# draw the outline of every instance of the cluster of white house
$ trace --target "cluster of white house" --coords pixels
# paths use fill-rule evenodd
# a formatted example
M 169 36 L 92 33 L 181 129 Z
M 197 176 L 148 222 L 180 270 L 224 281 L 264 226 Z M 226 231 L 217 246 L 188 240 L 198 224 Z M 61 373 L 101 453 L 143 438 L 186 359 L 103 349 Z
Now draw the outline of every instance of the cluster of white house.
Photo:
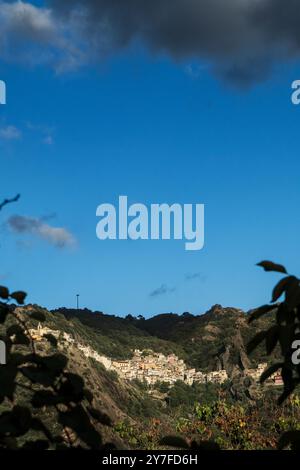
M 114 371 L 122 378 L 130 381 L 136 379 L 151 385 L 157 382 L 163 382 L 172 385 L 177 381 L 182 381 L 192 386 L 193 382 L 202 383 L 224 383 L 228 378 L 226 370 L 218 370 L 205 373 L 192 368 L 188 368 L 186 364 L 174 354 L 165 355 L 161 353 L 156 353 L 150 350 L 146 351 L 135 350 L 132 358 L 127 360 L 114 360 L 105 356 L 101 355 L 89 346 L 79 343 L 68 333 L 43 327 L 39 324 L 37 329 L 32 329 L 29 331 L 32 338 L 37 341 L 41 341 L 45 335 L 50 334 L 58 339 L 60 345 L 67 344 L 75 347 L 83 353 L 85 357 L 92 358 L 103 365 L 106 369 Z M 262 363 L 255 369 L 246 369 L 245 374 L 251 377 L 258 382 L 262 373 L 267 367 L 267 363 Z M 270 382 L 280 386 L 282 382 L 280 373 L 270 376 Z
M 137 379 L 146 382 L 150 385 L 159 382 L 164 382 L 171 385 L 180 380 L 192 386 L 193 382 L 203 383 L 207 382 L 222 383 L 228 378 L 226 370 L 222 370 L 204 373 L 193 368 L 188 368 L 186 364 L 174 354 L 165 355 L 161 353 L 155 353 L 152 351 L 145 351 L 135 350 L 132 359 L 119 361 L 113 361 L 112 368 L 116 370 L 122 378 L 129 380 Z

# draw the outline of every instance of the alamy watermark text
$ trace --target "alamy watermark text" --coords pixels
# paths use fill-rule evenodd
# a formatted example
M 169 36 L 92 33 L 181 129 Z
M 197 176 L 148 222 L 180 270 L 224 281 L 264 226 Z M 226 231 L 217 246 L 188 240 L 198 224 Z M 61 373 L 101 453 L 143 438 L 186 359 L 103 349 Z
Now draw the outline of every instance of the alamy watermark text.
M 6 345 L 4 341 L 0 340 L 0 365 L 5 365 L 6 363 Z
M 106 203 L 97 206 L 96 215 L 101 218 L 96 227 L 96 234 L 99 240 L 125 240 L 129 239 L 134 240 L 168 240 L 172 239 L 177 240 L 185 240 L 185 250 L 190 251 L 201 250 L 204 246 L 204 204 L 179 204 L 175 203 L 171 205 L 165 204 L 151 204 L 148 208 L 145 204 L 137 203 L 128 206 L 128 200 L 127 196 L 120 196 L 118 208 L 111 204 Z
M 5 105 L 6 103 L 6 83 L 2 80 L 0 80 L 0 105 Z

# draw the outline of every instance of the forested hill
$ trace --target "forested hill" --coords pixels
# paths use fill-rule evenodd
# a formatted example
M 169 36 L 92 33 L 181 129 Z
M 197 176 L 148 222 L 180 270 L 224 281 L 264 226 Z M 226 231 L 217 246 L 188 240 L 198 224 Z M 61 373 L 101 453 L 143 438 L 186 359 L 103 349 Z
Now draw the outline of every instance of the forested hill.
M 131 357 L 133 349 L 151 349 L 157 352 L 169 353 L 173 352 L 186 361 L 186 363 L 198 369 L 209 370 L 224 368 L 230 373 L 235 366 L 243 369 L 256 366 L 259 362 L 270 361 L 265 354 L 264 347 L 258 347 L 252 355 L 248 356 L 246 352 L 246 346 L 248 342 L 256 333 L 267 326 L 273 318 L 273 313 L 257 322 L 255 326 L 247 324 L 248 313 L 236 308 L 225 308 L 219 305 L 215 305 L 206 313 L 199 315 L 192 315 L 186 312 L 182 314 L 164 313 L 145 320 L 141 315 L 137 318 L 129 315 L 125 318 L 105 314 L 101 312 L 92 312 L 86 309 L 80 310 L 62 308 L 52 312 L 58 320 L 61 314 L 74 325 L 81 335 L 87 336 L 95 349 L 109 357 L 123 359 Z

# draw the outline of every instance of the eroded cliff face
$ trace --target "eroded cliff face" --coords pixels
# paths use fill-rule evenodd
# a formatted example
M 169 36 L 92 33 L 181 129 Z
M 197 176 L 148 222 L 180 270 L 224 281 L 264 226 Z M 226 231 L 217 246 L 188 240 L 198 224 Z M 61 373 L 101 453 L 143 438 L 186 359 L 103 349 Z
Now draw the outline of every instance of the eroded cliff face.
M 225 347 L 225 355 L 223 355 L 223 363 L 224 367 L 231 376 L 235 369 L 245 370 L 251 368 L 251 362 L 246 352 L 246 346 L 240 330 L 238 326 L 237 327 L 235 335 L 230 338 L 231 343 Z

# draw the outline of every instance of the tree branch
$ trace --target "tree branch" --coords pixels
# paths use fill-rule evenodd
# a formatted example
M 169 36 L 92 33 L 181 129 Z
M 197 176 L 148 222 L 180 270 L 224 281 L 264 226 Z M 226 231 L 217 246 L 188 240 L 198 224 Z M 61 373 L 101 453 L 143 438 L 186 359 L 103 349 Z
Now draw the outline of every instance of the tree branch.
M 6 205 L 11 203 L 16 202 L 20 199 L 20 194 L 18 194 L 13 198 L 9 199 L 5 199 L 0 205 L 0 211 L 2 210 L 5 205 L 6 207 Z

